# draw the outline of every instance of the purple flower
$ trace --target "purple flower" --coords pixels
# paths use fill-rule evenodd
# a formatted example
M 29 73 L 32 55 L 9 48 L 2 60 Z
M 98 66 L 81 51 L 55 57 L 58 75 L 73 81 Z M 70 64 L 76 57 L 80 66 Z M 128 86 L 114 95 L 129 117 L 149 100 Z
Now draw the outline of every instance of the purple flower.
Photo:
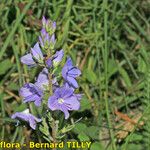
M 36 86 L 43 90 L 47 89 L 49 84 L 48 71 L 47 67 L 46 69 L 45 67 L 39 74 L 37 79 L 35 83 Z
M 52 57 L 47 59 L 46 62 L 47 67 L 49 68 L 53 66 L 53 67 L 57 67 L 58 64 L 62 61 L 64 54 L 64 52 L 62 48 L 60 51 L 56 51 L 56 52 Z
M 41 32 L 41 36 L 39 36 L 39 41 L 42 48 L 48 49 L 50 47 L 52 49 L 53 49 L 56 41 L 54 33 L 52 36 L 48 35 L 50 34 L 46 32 L 45 28 L 42 28 Z
M 37 86 L 31 83 L 27 83 L 20 89 L 19 93 L 21 97 L 22 96 L 23 97 L 23 101 L 26 103 L 27 102 L 32 102 L 32 101 L 34 102 L 36 106 L 40 106 L 42 101 L 43 93 L 43 91 Z
M 42 120 L 38 118 L 37 118 L 31 114 L 27 112 L 23 111 L 24 112 L 17 112 L 10 117 L 13 119 L 19 119 L 29 122 L 30 127 L 35 130 L 36 128 L 36 124 L 37 122 L 41 122 Z
M 75 89 L 66 82 L 65 82 L 63 86 L 66 88 L 69 88 L 73 90 L 74 92 Z M 82 100 L 81 99 L 83 95 L 84 94 L 74 94 L 74 96 L 76 96 L 78 100 Z
M 22 63 L 27 65 L 31 67 L 36 66 L 36 64 L 32 57 L 31 53 L 30 53 L 26 55 L 22 57 L 21 56 L 21 61 Z
M 33 48 L 31 48 L 31 53 L 28 54 L 22 57 L 21 58 L 21 62 L 31 67 L 36 66 L 36 62 L 41 63 L 42 65 L 44 58 L 42 52 L 39 46 L 39 42 L 38 44 L 37 42 Z
M 39 46 L 39 45 L 38 41 L 32 49 L 31 47 L 31 53 L 33 57 L 37 62 L 42 63 L 43 63 L 43 58 L 44 60 L 43 54 Z
M 50 33 L 51 36 L 55 31 L 56 29 L 56 22 L 54 22 L 50 20 L 49 19 L 46 27 L 46 31 L 47 29 L 48 33 Z
M 73 90 L 74 91 L 76 89 L 67 82 L 64 82 L 63 86 L 67 88 L 69 88 Z
M 55 44 L 56 40 L 55 38 L 55 34 L 53 34 L 50 39 L 50 48 L 53 49 L 54 49 Z
M 78 84 L 75 78 L 79 76 L 81 73 L 81 72 L 77 67 L 73 66 L 71 58 L 69 57 L 66 62 L 66 63 L 63 68 L 62 71 L 62 75 L 65 81 L 69 83 L 67 84 L 69 84 L 75 88 L 78 88 Z
M 48 58 L 45 63 L 46 63 L 46 64 L 48 68 L 52 67 L 52 62 L 51 58 Z
M 77 99 L 80 100 L 82 99 L 83 94 L 74 94 L 74 97 L 75 95 Z
M 64 87 L 60 87 L 62 88 L 57 88 L 54 93 L 50 98 L 49 96 L 48 102 L 48 106 L 52 111 L 56 110 L 60 110 L 64 113 L 65 117 L 65 119 L 68 119 L 69 118 L 69 114 L 68 109 L 69 111 L 74 110 L 78 110 L 80 106 L 80 104 L 77 98 L 74 94 L 72 89 Z
M 61 62 L 64 55 L 64 52 L 62 48 L 61 50 L 56 52 L 52 59 L 53 59 L 53 66 L 55 67 L 56 66 Z
M 49 84 L 48 70 L 49 69 L 45 68 L 39 73 L 37 80 L 36 79 L 35 85 L 41 89 L 43 91 L 48 90 Z M 59 86 L 58 85 L 56 78 L 53 77 L 52 80 L 53 88 L 54 90 L 55 86 Z
M 56 28 L 56 22 L 52 22 L 52 28 L 55 32 Z
M 43 16 L 42 21 L 43 26 L 45 27 L 48 23 L 48 20 L 44 17 L 46 16 Z
M 55 38 L 55 34 L 54 33 L 51 37 L 50 42 L 54 44 L 56 40 Z

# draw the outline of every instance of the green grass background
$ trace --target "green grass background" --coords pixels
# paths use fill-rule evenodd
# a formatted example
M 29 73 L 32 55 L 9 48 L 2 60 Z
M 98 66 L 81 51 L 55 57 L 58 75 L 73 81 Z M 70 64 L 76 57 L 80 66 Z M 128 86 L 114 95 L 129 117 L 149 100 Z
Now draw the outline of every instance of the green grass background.
M 41 19 L 43 15 L 57 22 L 57 40 L 56 49 L 64 48 L 66 55 L 71 55 L 74 62 L 82 71 L 82 76 L 79 78 L 80 90 L 84 95 L 81 104 L 81 109 L 77 112 L 71 113 L 71 117 L 75 120 L 82 118 L 76 125 L 76 127 L 65 136 L 63 140 L 92 141 L 91 150 L 139 150 L 150 150 L 150 87 L 150 0 L 58 0 L 42 0 L 38 1 L 32 0 L 1 0 L 0 3 L 0 134 L 1 140 L 24 143 L 31 140 L 40 141 L 42 137 L 36 138 L 39 133 L 22 126 L 14 127 L 15 123 L 9 118 L 13 112 L 24 110 L 27 106 L 22 101 L 18 94 L 18 90 L 25 82 L 34 81 L 37 70 L 35 69 L 30 70 L 24 65 L 20 64 L 20 57 L 24 55 L 37 40 L 41 27 Z M 143 127 L 138 130 L 138 125 L 135 125 L 133 130 L 119 143 L 115 134 L 123 129 L 114 129 L 120 122 L 115 121 L 116 116 L 113 111 L 117 109 L 121 112 L 128 115 L 132 114 L 142 113 L 142 119 L 145 119 Z M 63 121 L 62 125 L 67 123 Z

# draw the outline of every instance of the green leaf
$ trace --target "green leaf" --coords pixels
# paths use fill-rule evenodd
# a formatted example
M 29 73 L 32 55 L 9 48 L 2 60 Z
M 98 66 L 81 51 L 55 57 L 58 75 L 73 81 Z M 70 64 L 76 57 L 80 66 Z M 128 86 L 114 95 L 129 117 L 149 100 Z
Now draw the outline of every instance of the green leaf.
M 119 72 L 121 75 L 127 87 L 131 87 L 132 84 L 129 76 L 128 75 L 128 74 L 124 68 L 119 66 L 118 65 L 119 69 Z
M 18 84 L 13 82 L 11 82 L 7 87 L 8 89 L 18 91 Z
M 83 75 L 87 80 L 93 84 L 96 83 L 97 79 L 97 77 L 95 73 L 94 74 L 93 70 L 87 69 L 85 69 L 83 73 Z
M 112 59 L 109 60 L 108 69 L 108 76 L 110 77 L 115 73 L 116 73 L 118 69 L 116 65 L 116 62 Z
M 89 138 L 85 133 L 81 132 L 78 136 L 79 140 L 82 141 L 89 141 L 90 139 Z
M 83 97 L 81 101 L 80 100 L 81 107 L 79 111 L 83 111 L 89 109 L 91 109 L 91 105 L 88 99 L 84 96 Z
M 86 132 L 86 128 L 87 128 L 86 124 L 82 123 L 77 123 L 74 128 L 73 131 L 78 134 L 80 134 L 82 132 Z
M 99 139 L 99 132 L 100 128 L 96 126 L 91 126 L 87 128 L 86 134 L 93 139 Z
M 103 150 L 104 149 L 102 145 L 98 142 L 93 142 L 95 143 L 92 143 L 90 150 Z
M 136 142 L 140 141 L 138 142 L 142 141 L 143 137 L 142 135 L 134 133 L 131 138 L 130 141 Z
M 8 59 L 5 60 L 1 62 L 0 63 L 0 75 L 2 75 L 6 73 L 12 66 L 12 64 L 10 60 Z
M 142 150 L 143 148 L 144 147 L 140 144 L 134 144 L 130 143 L 127 148 L 129 149 L 127 150 L 135 150 L 133 149 L 138 150 Z
M 146 63 L 145 62 L 141 56 L 139 56 L 138 67 L 138 71 L 144 73 L 147 71 Z
M 15 107 L 15 110 L 13 111 L 17 112 L 21 112 L 25 110 L 26 108 L 27 110 L 27 104 L 26 103 L 22 103 L 21 105 L 20 103 L 18 107 L 18 104 L 13 106 L 14 109 Z

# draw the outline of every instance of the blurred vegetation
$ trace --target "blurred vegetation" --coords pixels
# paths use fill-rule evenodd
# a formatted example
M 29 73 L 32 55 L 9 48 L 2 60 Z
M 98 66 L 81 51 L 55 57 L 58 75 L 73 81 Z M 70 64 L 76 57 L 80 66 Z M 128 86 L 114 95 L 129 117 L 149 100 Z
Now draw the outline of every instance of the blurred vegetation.
M 20 57 L 29 51 L 30 47 L 36 42 L 41 28 L 41 18 L 44 15 L 53 20 L 57 21 L 57 49 L 63 48 L 66 54 L 70 55 L 82 71 L 82 77 L 79 79 L 80 89 L 84 95 L 81 101 L 81 109 L 77 112 L 72 112 L 71 116 L 75 121 L 82 117 L 73 130 L 69 134 L 64 137 L 64 141 L 68 140 L 87 141 L 93 141 L 90 150 L 131 150 L 135 149 L 137 150 L 150 149 L 150 65 L 150 14 L 150 0 L 57 0 L 43 0 L 39 1 L 31 0 L 1 0 L 0 3 L 0 92 L 0 134 L 1 140 L 23 143 L 31 141 L 43 141 L 42 137 L 40 137 L 38 131 L 31 131 L 31 128 L 21 126 L 15 127 L 15 123 L 9 118 L 13 112 L 24 110 L 27 106 L 22 101 L 18 94 L 19 88 L 26 82 L 33 82 L 38 72 L 36 69 L 29 69 L 20 63 Z M 67 121 L 61 120 L 62 125 Z

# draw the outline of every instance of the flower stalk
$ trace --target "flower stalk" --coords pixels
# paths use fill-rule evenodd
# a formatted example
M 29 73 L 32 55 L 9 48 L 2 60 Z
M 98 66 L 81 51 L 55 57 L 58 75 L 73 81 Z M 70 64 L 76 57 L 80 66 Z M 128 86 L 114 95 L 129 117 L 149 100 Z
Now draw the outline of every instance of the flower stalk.
M 56 137 L 57 132 L 56 131 L 56 126 L 54 118 L 52 121 L 52 127 L 51 125 L 52 129 L 52 134 L 53 142 L 56 143 L 57 142 Z M 56 150 L 56 148 L 51 149 L 54 150 Z
M 55 121 L 52 117 L 51 129 L 52 127 L 52 134 L 53 142 L 56 143 L 57 142 L 56 137 L 56 128 Z M 52 87 L 52 74 L 50 73 L 48 74 L 49 80 L 49 95 L 52 95 L 53 94 Z M 56 148 L 51 149 L 54 150 L 56 150 Z
M 58 127 L 59 118 L 53 118 L 51 115 L 51 111 L 60 111 L 64 113 L 65 119 L 68 119 L 70 114 L 69 113 L 70 111 L 79 110 L 80 106 L 80 100 L 83 94 L 76 94 L 75 91 L 79 86 L 76 79 L 82 72 L 75 66 L 74 66 L 72 61 L 70 57 L 67 57 L 66 63 L 64 64 L 63 68 L 59 67 L 64 55 L 64 49 L 55 50 L 55 46 L 56 42 L 55 38 L 56 22 L 51 21 L 43 17 L 42 22 L 43 26 L 38 39 L 37 43 L 31 48 L 31 52 L 21 57 L 21 62 L 26 65 L 30 68 L 39 66 L 43 68 L 36 79 L 35 83 L 28 83 L 24 84 L 22 88 L 20 89 L 19 93 L 22 98 L 24 103 L 34 103 L 36 107 L 42 106 L 42 114 L 38 114 L 38 118 L 32 115 L 32 110 L 30 114 L 28 109 L 22 112 L 17 112 L 12 115 L 12 119 L 22 120 L 28 122 L 32 129 L 36 130 L 37 124 L 40 124 L 39 130 L 43 133 L 43 138 L 49 142 L 53 141 L 55 144 L 59 138 L 64 136 L 59 134 Z M 50 129 L 51 128 L 52 133 L 49 133 Z M 56 150 L 55 148 L 52 150 Z M 47 120 L 48 117 L 48 122 Z
M 50 73 L 48 74 L 49 80 L 49 94 L 52 95 L 53 94 L 52 87 L 52 74 Z

